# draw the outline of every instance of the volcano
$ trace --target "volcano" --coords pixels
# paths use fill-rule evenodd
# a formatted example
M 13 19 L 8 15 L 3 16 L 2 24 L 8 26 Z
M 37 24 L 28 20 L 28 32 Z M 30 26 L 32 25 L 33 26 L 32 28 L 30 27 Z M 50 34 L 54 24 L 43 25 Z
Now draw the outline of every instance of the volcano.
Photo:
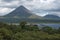
M 18 18 L 19 17 L 19 18 L 30 18 L 32 16 L 33 17 L 34 16 L 34 17 L 38 17 L 37 15 L 33 14 L 31 11 L 24 7 L 24 6 L 21 5 L 21 6 L 20 6 L 11 12 L 12 12 L 6 15 L 5 15 L 5 17 L 14 17 L 14 18 Z M 35 15 L 35 16 L 34 15 Z
M 5 15 L 1 17 L 0 16 L 0 21 L 3 22 L 16 23 L 22 21 L 34 22 L 33 21 L 35 22 L 36 21 L 41 18 L 40 16 L 36 15 L 25 7 L 21 5 L 21 6 L 18 7 L 14 10 L 6 15 Z M 39 21 L 40 21 L 41 20 L 39 20 Z
M 18 23 L 22 21 L 25 21 L 33 23 L 42 23 L 46 22 L 47 23 L 52 22 L 50 23 L 55 22 L 60 22 L 60 20 L 55 19 L 57 20 L 53 19 L 54 20 L 47 19 L 44 18 L 46 17 L 43 17 L 36 15 L 28 9 L 25 7 L 21 5 L 21 6 L 18 7 L 14 10 L 6 15 L 2 16 L 1 18 L 0 16 L 0 22 L 1 22 L 14 23 Z M 58 16 L 49 15 L 51 16 L 47 15 L 49 16 L 45 15 L 48 17 L 45 18 L 49 17 L 50 18 L 56 18 Z

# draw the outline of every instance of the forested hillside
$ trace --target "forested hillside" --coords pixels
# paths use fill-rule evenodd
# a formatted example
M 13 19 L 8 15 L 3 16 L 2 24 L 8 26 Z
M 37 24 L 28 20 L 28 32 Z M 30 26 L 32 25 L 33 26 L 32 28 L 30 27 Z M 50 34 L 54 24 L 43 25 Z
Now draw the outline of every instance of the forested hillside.
M 37 25 L 31 25 L 33 24 L 27 25 L 26 26 L 27 22 L 23 21 L 25 22 L 20 22 L 19 24 L 21 25 L 11 25 L 13 24 L 9 25 L 5 23 L 0 22 L 0 40 L 60 40 L 60 28 L 58 29 L 54 29 L 50 27 L 47 26 L 40 29 L 39 29 Z

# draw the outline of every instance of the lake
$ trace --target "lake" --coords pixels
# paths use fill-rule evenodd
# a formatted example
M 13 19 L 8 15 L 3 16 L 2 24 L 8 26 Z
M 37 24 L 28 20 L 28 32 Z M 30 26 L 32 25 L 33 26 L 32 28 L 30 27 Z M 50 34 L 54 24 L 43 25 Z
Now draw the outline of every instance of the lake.
M 33 25 L 38 25 L 39 29 L 40 28 L 47 26 L 57 29 L 60 27 L 60 24 L 56 23 L 41 23 L 39 24 L 35 24 Z M 13 23 L 13 25 L 20 25 L 17 23 Z M 10 23 L 9 25 L 11 25 Z
M 48 26 L 53 28 L 58 29 L 60 26 L 60 24 L 52 24 L 48 23 L 50 24 L 42 23 L 44 24 L 38 24 L 39 28 L 42 27 Z

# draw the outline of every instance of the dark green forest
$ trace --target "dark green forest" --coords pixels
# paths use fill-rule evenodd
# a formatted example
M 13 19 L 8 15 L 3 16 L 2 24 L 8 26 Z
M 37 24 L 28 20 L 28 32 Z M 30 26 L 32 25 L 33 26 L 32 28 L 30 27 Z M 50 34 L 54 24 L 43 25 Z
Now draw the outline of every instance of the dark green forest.
M 37 25 L 31 25 L 33 24 L 27 25 L 26 26 L 27 22 L 23 21 L 24 22 L 20 22 L 19 25 L 11 25 L 13 24 L 9 25 L 10 24 L 0 22 L 0 40 L 60 40 L 60 28 L 56 29 L 54 29 L 51 27 L 46 26 L 40 29 L 39 29 Z

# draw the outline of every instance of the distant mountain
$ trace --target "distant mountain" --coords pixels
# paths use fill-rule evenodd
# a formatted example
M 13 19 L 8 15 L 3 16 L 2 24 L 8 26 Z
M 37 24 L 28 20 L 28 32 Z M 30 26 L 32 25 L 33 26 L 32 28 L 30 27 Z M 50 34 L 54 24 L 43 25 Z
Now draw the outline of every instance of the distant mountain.
M 28 17 L 35 15 L 36 16 L 38 15 L 33 14 L 32 12 L 23 6 L 19 6 L 19 7 L 15 9 L 15 10 L 10 13 L 6 15 L 5 16 L 5 17 L 9 17 L 20 18 L 30 18 Z M 40 16 L 38 16 L 38 17 L 39 17 Z
M 29 10 L 23 6 L 20 6 L 8 14 L 3 16 L 0 16 L 0 22 L 4 22 L 13 23 L 18 23 L 22 21 L 25 21 L 33 23 L 53 23 L 51 22 L 55 23 L 59 23 L 60 21 L 60 20 L 55 19 L 57 20 L 53 19 L 54 20 L 46 19 L 44 18 L 60 18 L 58 16 L 52 15 L 47 15 L 43 18 L 37 15 L 36 15 Z
M 36 15 L 29 10 L 23 6 L 20 6 L 8 14 L 0 17 L 0 22 L 4 22 L 15 23 L 22 21 L 35 22 L 39 21 L 37 20 L 41 21 L 38 19 L 42 18 L 40 16 Z
M 55 15 L 49 14 L 51 15 L 47 15 L 43 17 L 45 18 L 52 19 L 60 19 L 60 17 Z

